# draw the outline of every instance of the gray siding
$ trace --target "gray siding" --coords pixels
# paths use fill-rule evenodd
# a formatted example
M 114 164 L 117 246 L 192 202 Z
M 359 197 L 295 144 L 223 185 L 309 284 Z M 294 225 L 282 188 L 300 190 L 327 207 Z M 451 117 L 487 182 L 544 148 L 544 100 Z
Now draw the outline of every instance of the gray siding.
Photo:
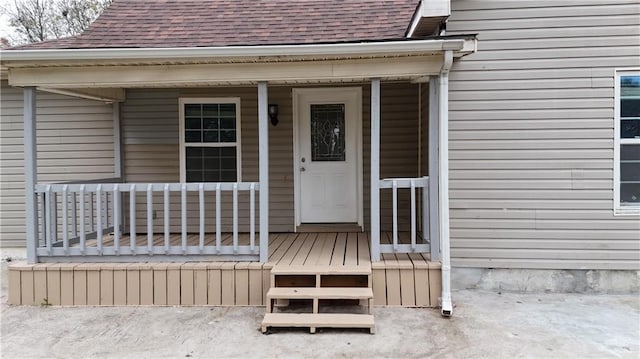
M 640 7 L 635 0 L 591 0 L 579 5 L 574 0 L 552 1 L 487 1 L 453 0 L 451 17 L 447 26 L 449 33 L 478 33 L 478 52 L 456 62 L 451 73 L 450 92 L 450 122 L 451 252 L 453 265 L 472 267 L 626 269 L 640 269 L 640 216 L 613 217 L 613 84 L 614 68 L 640 66 Z
M 179 182 L 178 97 L 241 97 L 242 181 L 258 181 L 257 96 L 257 88 L 233 88 L 185 89 L 132 89 L 127 91 L 127 101 L 122 104 L 122 122 L 124 149 L 125 178 L 127 182 Z M 388 83 L 382 85 L 381 177 L 401 177 L 416 176 L 418 171 L 418 102 L 419 90 L 417 85 Z M 279 104 L 279 124 L 275 127 L 270 126 L 270 230 L 277 232 L 294 231 L 293 133 L 292 102 L 292 87 L 269 87 L 269 102 Z M 363 169 L 365 225 L 369 224 L 369 202 L 370 114 L 369 84 L 363 86 Z M 381 199 L 383 228 L 390 228 L 391 192 L 384 194 Z M 406 229 L 409 222 L 407 195 L 403 194 L 401 198 L 401 228 Z M 190 230 L 196 229 L 197 208 L 195 204 L 189 207 Z M 228 209 L 223 216 L 223 225 L 227 228 L 231 223 Z M 145 207 L 138 205 L 139 221 L 145 221 Z M 240 218 L 242 230 L 246 230 L 247 216 Z M 179 230 L 177 219 L 172 224 L 172 230 Z M 160 215 L 154 224 L 160 228 L 162 221 Z M 160 198 L 154 201 L 160 211 Z M 248 208 L 245 198 L 240 205 Z M 170 210 L 180 211 L 177 205 Z M 223 199 L 223 203 L 230 204 L 229 200 Z M 145 231 L 139 223 L 139 231 Z M 178 204 L 178 197 L 172 203 Z M 139 203 L 145 203 L 141 197 Z
M 114 174 L 114 146 L 112 106 L 99 102 L 46 93 L 38 92 L 37 97 L 38 164 L 39 182 L 50 182 L 112 178 Z M 4 247 L 15 246 L 24 246 L 24 196 L 23 139 L 23 96 L 22 89 L 9 87 L 6 81 L 2 81 L 0 105 L 1 112 L 0 125 L 0 245 Z

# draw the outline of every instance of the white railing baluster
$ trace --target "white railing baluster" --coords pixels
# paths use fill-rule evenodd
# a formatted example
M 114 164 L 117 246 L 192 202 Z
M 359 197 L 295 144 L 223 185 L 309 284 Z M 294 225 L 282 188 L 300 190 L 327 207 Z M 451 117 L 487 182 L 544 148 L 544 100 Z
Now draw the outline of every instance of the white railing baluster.
M 153 190 L 152 184 L 147 184 L 146 195 L 147 217 L 147 251 L 149 255 L 153 255 L 153 245 L 154 241 L 153 226 L 153 195 L 152 188 Z
M 233 186 L 233 247 L 234 253 L 238 253 L 238 190 L 237 183 L 234 183 Z
M 429 181 L 428 177 L 423 177 L 424 185 L 422 189 L 422 238 L 425 243 L 429 240 L 430 242 L 430 212 L 429 185 Z
M 164 248 L 165 254 L 169 252 L 170 242 L 170 199 L 169 184 L 165 184 L 164 189 L 164 209 L 163 207 L 164 217 L 163 221 L 164 223 Z
M 416 193 L 415 180 L 411 180 L 411 187 L 410 185 L 411 193 L 411 249 L 415 251 L 416 247 Z
M 132 184 L 130 188 L 129 199 L 129 226 L 130 244 L 130 248 L 133 255 L 137 255 L 137 241 L 136 236 L 137 232 L 136 217 L 136 185 Z
M 72 215 L 71 219 L 72 223 L 71 222 L 72 230 L 72 238 L 77 238 L 78 236 L 77 221 L 77 194 L 76 192 L 72 192 L 72 198 L 71 207 Z
M 52 221 L 51 216 L 52 215 L 51 210 L 52 206 L 51 205 L 52 198 L 51 187 L 49 184 L 46 189 L 45 205 L 46 221 L 47 224 L 46 229 L 46 246 L 50 257 L 52 254 L 52 246 L 53 238 L 51 232 L 51 225 Z
M 397 208 L 397 185 L 398 187 L 397 181 L 394 180 L 392 183 L 392 189 L 393 193 L 392 197 L 393 211 L 393 245 L 394 251 L 397 251 L 398 245 L 398 226 L 397 221 L 398 223 Z
M 104 200 L 102 204 L 103 205 L 102 214 L 104 218 L 103 219 L 103 228 L 109 228 L 109 214 L 108 216 L 109 210 L 108 212 L 109 204 L 109 195 L 108 197 L 109 192 L 105 191 L 104 193 L 103 191 Z
M 90 231 L 93 232 L 95 231 L 95 222 L 94 211 L 95 213 L 94 206 L 94 193 L 90 191 L 89 196 L 89 210 L 90 216 L 89 214 L 90 222 Z
M 52 191 L 51 208 L 50 208 L 52 215 L 51 220 L 52 218 L 51 225 L 51 239 L 54 244 L 58 241 L 58 224 L 57 201 L 57 197 L 58 199 L 57 193 Z
M 116 255 L 120 255 L 120 220 L 121 216 L 120 211 L 120 193 L 118 184 L 115 183 L 112 196 L 112 209 L 113 213 L 112 220 L 113 218 L 114 236 L 114 250 Z
M 86 252 L 86 230 L 85 217 L 86 213 L 85 208 L 85 186 L 84 184 L 80 186 L 79 193 L 80 218 L 79 219 L 80 225 L 79 223 L 80 229 L 80 251 L 83 256 Z
M 43 246 L 45 246 L 49 238 L 47 235 L 47 230 L 48 226 L 46 217 L 47 213 L 46 206 L 46 192 L 45 194 L 44 192 L 40 194 L 40 202 L 41 222 L 40 227 L 41 225 L 42 236 L 40 236 L 42 243 L 40 244 L 39 242 L 38 247 Z
M 62 192 L 62 200 L 61 198 L 62 206 L 62 214 L 61 212 L 62 220 L 62 227 L 63 247 L 65 254 L 68 255 L 69 251 L 69 239 L 68 232 L 69 234 L 68 227 L 68 186 L 64 184 Z
M 205 231 L 205 214 L 204 191 L 204 184 L 200 182 L 199 187 L 199 244 L 199 250 L 201 255 L 204 251 Z
M 216 187 L 216 252 L 220 254 L 221 248 L 221 200 L 222 202 L 221 195 L 221 184 L 217 182 Z
M 103 216 L 102 209 L 103 211 L 102 196 L 102 184 L 98 184 L 96 191 L 96 204 L 97 212 L 96 216 L 97 222 L 97 246 L 98 254 L 102 255 L 102 246 L 103 242 L 102 238 L 103 234 Z
M 187 244 L 187 188 L 187 184 L 182 184 L 181 189 L 181 238 L 182 242 L 181 245 L 183 254 L 186 254 Z
M 249 213 L 250 221 L 250 249 L 253 253 L 255 250 L 255 183 L 251 183 L 250 188 L 250 215 Z

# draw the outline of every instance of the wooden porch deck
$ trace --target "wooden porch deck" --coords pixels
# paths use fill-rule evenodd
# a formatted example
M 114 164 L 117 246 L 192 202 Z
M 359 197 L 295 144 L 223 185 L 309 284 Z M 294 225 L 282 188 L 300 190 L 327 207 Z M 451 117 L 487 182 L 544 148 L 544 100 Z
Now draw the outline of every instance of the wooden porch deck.
M 139 263 L 43 263 L 31 265 L 19 263 L 9 266 L 9 304 L 38 305 L 45 303 L 56 305 L 179 305 L 246 306 L 263 306 L 266 302 L 265 295 L 270 286 L 270 270 L 275 266 L 308 266 L 365 267 L 371 269 L 375 305 L 415 307 L 437 306 L 441 288 L 440 273 L 440 262 L 430 262 L 428 254 L 384 254 L 380 262 L 372 263 L 370 257 L 369 234 L 361 232 L 335 232 L 331 233 L 274 233 L 270 235 L 269 263 L 245 262 L 153 262 L 153 257 L 141 256 Z M 170 245 L 181 245 L 181 235 L 171 235 Z M 188 236 L 189 245 L 197 245 L 199 238 L 196 234 Z M 249 245 L 248 233 L 239 236 L 239 244 Z M 137 245 L 146 245 L 146 235 L 136 235 Z M 208 234 L 205 242 L 209 245 L 215 244 L 215 236 Z M 158 235 L 153 239 L 159 246 L 164 242 L 164 236 Z M 232 235 L 224 235 L 224 244 L 232 244 Z M 120 244 L 125 245 L 129 243 L 129 236 L 122 236 Z M 103 237 L 105 245 L 114 239 L 111 235 Z M 389 236 L 386 232 L 381 238 L 388 240 Z

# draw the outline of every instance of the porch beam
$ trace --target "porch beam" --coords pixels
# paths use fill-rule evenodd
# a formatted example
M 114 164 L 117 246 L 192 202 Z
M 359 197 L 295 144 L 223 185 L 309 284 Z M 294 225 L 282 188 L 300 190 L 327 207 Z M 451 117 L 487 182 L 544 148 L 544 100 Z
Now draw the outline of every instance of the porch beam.
M 427 152 L 429 167 L 428 171 L 429 177 L 429 224 L 430 252 L 431 260 L 435 261 L 440 260 L 439 214 L 439 118 L 439 107 L 438 103 L 439 83 L 437 76 L 431 76 L 429 83 L 429 98 L 428 141 Z
M 371 81 L 371 124 L 370 179 L 370 206 L 371 248 L 371 258 L 372 262 L 376 262 L 380 261 L 380 203 L 379 199 L 380 193 L 379 185 L 380 177 L 380 88 L 380 78 L 373 78 Z
M 190 86 L 230 84 L 254 84 L 260 81 L 269 81 L 269 83 L 293 83 L 311 81 L 365 81 L 371 77 L 399 79 L 413 79 L 431 74 L 438 74 L 442 64 L 442 56 L 428 56 L 414 56 L 395 58 L 391 61 L 384 58 L 370 59 L 316 61 L 301 61 L 262 63 L 234 63 L 216 64 L 121 66 L 112 65 L 83 67 L 83 66 L 25 68 L 11 68 L 9 80 L 12 86 L 36 86 L 61 90 L 91 88 L 161 87 L 174 86 Z
M 258 105 L 259 139 L 259 211 L 260 231 L 259 236 L 260 262 L 265 263 L 268 261 L 269 213 L 269 153 L 268 128 L 269 124 L 268 113 L 268 91 L 266 82 L 258 82 Z
M 35 186 L 37 182 L 37 153 L 36 130 L 36 87 L 25 87 L 23 91 L 24 103 L 23 119 L 24 125 L 24 164 L 25 186 L 25 227 L 27 247 L 27 259 L 29 263 L 35 263 L 39 260 L 37 256 L 38 238 L 37 206 L 36 199 Z

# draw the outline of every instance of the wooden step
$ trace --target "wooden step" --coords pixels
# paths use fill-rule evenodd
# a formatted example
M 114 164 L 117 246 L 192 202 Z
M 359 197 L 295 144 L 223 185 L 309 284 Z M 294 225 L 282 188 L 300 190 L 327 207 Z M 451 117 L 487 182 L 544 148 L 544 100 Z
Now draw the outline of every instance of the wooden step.
M 317 266 L 295 265 L 288 266 L 284 265 L 276 265 L 271 270 L 271 274 L 276 275 L 313 275 L 317 274 L 324 275 L 371 275 L 371 266 Z
M 369 328 L 372 335 L 375 331 L 374 315 L 364 314 L 345 314 L 323 313 L 316 314 L 304 313 L 266 313 L 262 325 L 262 332 L 266 333 L 269 327 L 309 327 L 311 332 L 314 333 L 316 328 Z
M 276 288 L 270 288 L 267 294 L 267 298 L 272 299 L 356 299 L 369 299 L 373 298 L 373 292 L 371 288 L 343 287 L 324 287 L 320 288 L 310 287 L 280 287 Z

